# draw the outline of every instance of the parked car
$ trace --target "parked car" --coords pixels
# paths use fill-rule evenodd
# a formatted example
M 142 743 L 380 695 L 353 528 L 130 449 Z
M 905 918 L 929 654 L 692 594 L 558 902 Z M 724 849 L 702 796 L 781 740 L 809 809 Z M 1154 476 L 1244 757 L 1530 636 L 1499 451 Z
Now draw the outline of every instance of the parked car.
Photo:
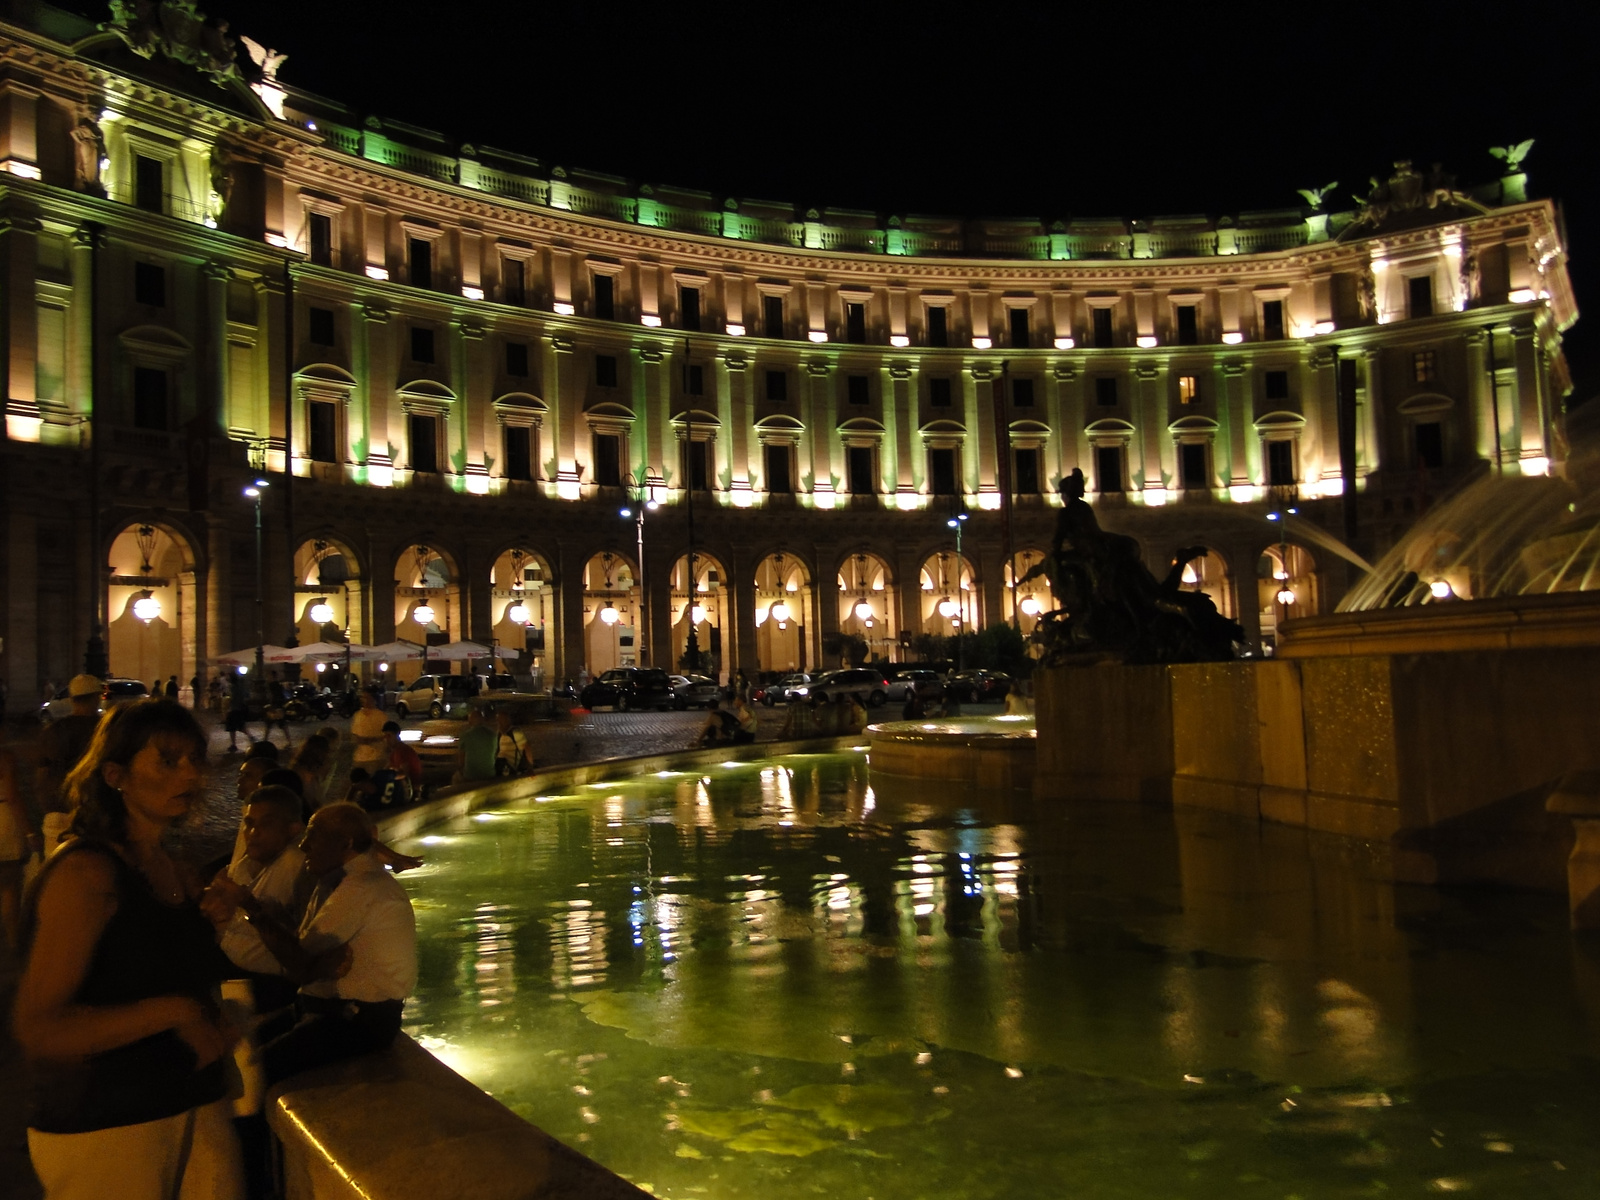
M 845 695 L 854 695 L 869 707 L 881 706 L 887 700 L 887 683 L 880 671 L 874 668 L 846 668 L 821 675 L 809 684 L 796 687 L 793 694 L 796 699 L 808 699 L 814 703 L 823 700 L 832 702 Z
M 931 670 L 904 670 L 892 674 L 887 685 L 887 699 L 892 702 L 905 702 L 912 691 L 924 699 L 937 699 L 943 696 L 945 689 L 944 682 L 938 674 Z
M 101 711 L 121 703 L 144 698 L 149 695 L 148 685 L 139 680 L 113 677 L 106 680 L 99 707 Z M 39 716 L 42 723 L 46 724 L 71 714 L 72 708 L 67 686 L 63 685 L 41 708 Z
M 764 688 L 759 698 L 764 705 L 771 707 L 778 703 L 787 703 L 795 698 L 796 689 L 809 686 L 817 677 L 807 673 L 797 673 L 785 676 Z
M 399 718 L 404 719 L 414 714 L 424 713 L 431 718 L 443 717 L 450 709 L 463 704 L 476 693 L 475 678 L 467 676 L 431 674 L 422 676 L 398 693 L 394 703 L 394 711 Z
M 716 681 L 703 675 L 682 675 L 674 674 L 669 677 L 675 708 L 681 710 L 692 707 L 716 708 L 722 690 Z
M 1010 690 L 1013 681 L 1008 674 L 982 669 L 976 669 L 961 672 L 951 676 L 948 685 L 951 694 L 963 702 L 988 703 L 1003 700 Z
M 515 691 L 518 687 L 517 680 L 513 674 L 503 673 L 479 674 L 473 677 L 477 682 L 477 690 L 479 694 L 498 691 Z
M 620 710 L 654 708 L 665 711 L 673 706 L 674 697 L 667 673 L 660 668 L 634 668 L 609 669 L 580 692 L 580 703 L 587 708 L 609 706 Z

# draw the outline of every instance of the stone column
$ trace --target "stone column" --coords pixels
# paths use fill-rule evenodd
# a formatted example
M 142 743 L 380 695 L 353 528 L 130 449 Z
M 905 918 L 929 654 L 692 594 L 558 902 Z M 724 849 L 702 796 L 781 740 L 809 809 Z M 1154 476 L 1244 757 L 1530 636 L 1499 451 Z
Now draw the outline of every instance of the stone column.
M 1512 328 L 1511 333 L 1512 346 L 1511 363 L 1515 373 L 1515 411 L 1506 414 L 1512 433 L 1507 445 L 1505 457 L 1510 469 L 1518 469 L 1517 464 L 1524 455 L 1546 455 L 1548 450 L 1544 429 L 1543 381 L 1540 366 L 1540 350 L 1532 326 Z
M 204 280 L 206 324 L 206 359 L 199 383 L 200 414 L 207 437 L 225 437 L 227 429 L 227 407 L 229 375 L 229 356 L 227 302 L 231 272 L 226 262 L 210 261 L 201 268 Z
M 1138 392 L 1136 403 L 1133 407 L 1141 434 L 1142 466 L 1137 478 L 1143 490 L 1166 489 L 1168 477 L 1176 473 L 1168 470 L 1172 459 L 1171 439 L 1168 435 L 1164 387 L 1165 368 L 1143 362 L 1134 368 L 1134 386 Z
M 392 359 L 388 324 L 391 312 L 379 302 L 369 301 L 357 306 L 352 323 L 353 358 L 359 398 L 348 422 L 353 458 L 367 471 L 367 483 L 388 486 L 392 481 L 393 459 L 389 444 L 389 388 L 374 381 L 388 377 Z
M 724 645 L 724 665 L 732 676 L 733 669 L 743 669 L 751 678 L 759 668 L 755 618 L 756 596 L 754 569 L 757 559 L 747 546 L 733 545 L 729 551 L 730 594 L 733 646 Z
M 455 410 L 447 419 L 446 451 L 453 447 L 460 456 L 461 470 L 466 477 L 465 488 L 469 493 L 486 494 L 488 490 L 488 470 L 485 464 L 485 442 L 484 429 L 490 407 L 483 350 L 486 329 L 475 321 L 459 320 L 451 324 L 455 333 L 452 372 L 452 379 L 458 398 Z

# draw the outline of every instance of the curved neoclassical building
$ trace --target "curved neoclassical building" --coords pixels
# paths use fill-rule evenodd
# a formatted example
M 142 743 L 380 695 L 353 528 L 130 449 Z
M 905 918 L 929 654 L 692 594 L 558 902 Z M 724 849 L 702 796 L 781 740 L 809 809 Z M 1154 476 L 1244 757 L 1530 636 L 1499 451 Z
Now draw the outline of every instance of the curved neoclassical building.
M 1051 599 L 1037 581 L 1012 588 L 1051 543 L 1058 481 L 1080 469 L 1103 524 L 1137 537 L 1158 572 L 1177 545 L 1208 547 L 1191 574 L 1263 646 L 1281 617 L 1331 609 L 1347 582 L 1330 537 L 1370 555 L 1388 546 L 1430 500 L 1472 473 L 1559 470 L 1563 332 L 1576 318 L 1556 211 L 1515 173 L 1471 190 L 1400 167 L 1354 211 L 1307 209 L 1139 220 L 970 221 L 790 207 L 593 175 L 366 115 L 263 76 L 212 24 L 118 17 L 104 30 L 41 3 L 0 28 L 0 277 L 5 365 L 3 668 L 14 710 L 101 651 L 116 674 L 190 678 L 218 654 L 256 643 L 255 504 L 242 490 L 261 477 L 264 640 L 476 640 L 524 649 L 521 668 L 559 676 L 631 661 L 678 662 L 692 623 L 721 671 L 815 667 L 843 632 L 892 659 L 915 657 L 917 635 L 1016 619 L 1025 630 Z M 649 501 L 642 524 L 618 513 Z M 1297 521 L 1265 519 L 1293 503 Z

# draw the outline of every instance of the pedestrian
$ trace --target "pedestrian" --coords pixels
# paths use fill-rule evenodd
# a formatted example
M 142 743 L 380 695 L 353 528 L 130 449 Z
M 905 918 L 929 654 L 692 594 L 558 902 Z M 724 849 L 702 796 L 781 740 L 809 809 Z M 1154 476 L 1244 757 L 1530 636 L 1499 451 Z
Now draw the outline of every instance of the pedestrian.
M 197 904 L 201 886 L 196 872 L 170 858 L 162 837 L 201 794 L 206 737 L 188 710 L 164 699 L 139 701 L 111 710 L 67 784 L 76 803 L 71 840 L 50 860 L 33 888 L 23 922 L 24 967 L 15 998 L 14 1029 L 34 1079 L 27 1141 L 35 1170 L 51 1200 L 117 1196 L 242 1198 L 244 1186 L 238 1143 L 232 1124 L 225 1063 L 237 1035 L 223 1024 L 212 998 L 217 984 L 234 973 Z
M 169 676 L 164 690 L 165 698 L 177 701 L 179 694 L 179 687 L 176 673 Z
M 489 781 L 496 777 L 499 737 L 497 730 L 488 724 L 486 708 L 480 705 L 471 705 L 468 710 L 468 727 L 458 741 L 458 768 L 453 782 L 470 784 Z
M 359 709 L 351 720 L 350 735 L 353 741 L 352 767 L 364 769 L 370 774 L 382 768 L 387 757 L 387 751 L 383 733 L 385 717 L 379 706 L 376 692 L 370 688 L 361 690 Z
M 69 681 L 67 689 L 71 710 L 70 714 L 56 719 L 41 733 L 38 744 L 38 760 L 35 777 L 35 801 L 43 813 L 43 853 L 49 856 L 68 828 L 70 806 L 64 787 L 66 779 L 87 751 L 99 720 L 99 711 L 104 682 L 96 676 L 80 673 Z
M 277 680 L 272 680 L 269 685 L 268 696 L 263 712 L 264 727 L 262 741 L 270 741 L 270 734 L 273 727 L 278 727 L 284 735 L 286 748 L 292 748 L 292 738 L 287 726 L 287 697 L 283 684 Z

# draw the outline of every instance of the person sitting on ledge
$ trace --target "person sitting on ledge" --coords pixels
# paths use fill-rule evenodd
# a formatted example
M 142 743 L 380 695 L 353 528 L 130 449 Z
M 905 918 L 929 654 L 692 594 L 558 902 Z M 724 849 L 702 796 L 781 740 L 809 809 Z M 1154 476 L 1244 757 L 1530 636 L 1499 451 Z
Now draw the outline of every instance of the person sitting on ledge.
M 219 912 L 233 906 L 242 910 L 288 978 L 301 985 L 292 1011 L 263 1028 L 260 1056 L 267 1087 L 311 1068 L 386 1049 L 400 1030 L 402 1007 L 417 983 L 416 921 L 408 895 L 373 855 L 374 837 L 370 819 L 359 806 L 342 802 L 323 806 L 313 815 L 301 843 L 308 871 L 318 879 L 297 932 L 249 890 L 223 876 L 212 884 L 211 904 Z
M 698 743 L 703 746 L 754 742 L 757 722 L 755 716 L 734 691 L 724 695 L 723 703 L 710 713 Z

